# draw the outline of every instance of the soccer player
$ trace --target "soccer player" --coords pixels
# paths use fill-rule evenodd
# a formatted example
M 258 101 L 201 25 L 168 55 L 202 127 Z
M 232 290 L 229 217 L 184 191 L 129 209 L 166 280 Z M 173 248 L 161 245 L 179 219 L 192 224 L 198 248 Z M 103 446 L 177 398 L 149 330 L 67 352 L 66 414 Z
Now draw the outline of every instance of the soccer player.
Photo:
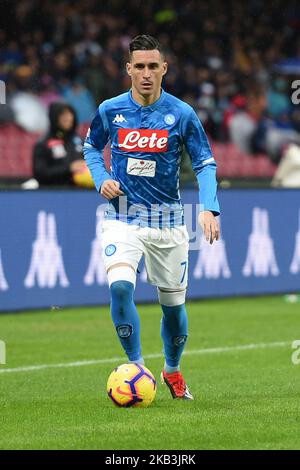
M 130 361 L 144 364 L 140 341 L 140 320 L 134 301 L 134 294 L 138 264 L 144 254 L 148 282 L 157 287 L 158 299 L 162 309 L 161 335 L 164 347 L 165 362 L 162 374 L 162 381 L 167 384 L 174 398 L 193 399 L 180 370 L 180 360 L 188 335 L 188 323 L 185 300 L 187 286 L 189 238 L 185 225 L 179 191 L 179 168 L 183 144 L 189 153 L 199 185 L 201 210 L 199 220 L 207 240 L 212 243 L 219 238 L 219 225 L 216 217 L 219 213 L 219 206 L 216 194 L 216 164 L 203 128 L 196 114 L 190 106 L 162 89 L 162 80 L 167 71 L 167 64 L 161 47 L 156 39 L 148 35 L 140 35 L 133 39 L 129 46 L 129 62 L 125 65 L 132 84 L 130 91 L 103 102 L 99 107 L 87 135 L 84 146 L 84 155 L 97 189 L 109 202 L 106 218 L 102 226 L 103 254 L 111 296 L 111 314 L 119 339 Z M 111 144 L 111 173 L 106 170 L 102 151 L 109 140 Z

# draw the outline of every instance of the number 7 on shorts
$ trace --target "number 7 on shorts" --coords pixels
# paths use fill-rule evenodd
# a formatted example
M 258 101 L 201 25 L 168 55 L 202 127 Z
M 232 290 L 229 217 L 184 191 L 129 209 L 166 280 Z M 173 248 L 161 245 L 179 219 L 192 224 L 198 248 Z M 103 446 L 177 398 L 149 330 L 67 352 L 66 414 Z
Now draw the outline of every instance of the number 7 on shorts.
M 183 266 L 183 272 L 182 277 L 180 283 L 183 283 L 186 273 L 187 269 L 187 261 L 185 261 L 181 263 L 181 266 Z

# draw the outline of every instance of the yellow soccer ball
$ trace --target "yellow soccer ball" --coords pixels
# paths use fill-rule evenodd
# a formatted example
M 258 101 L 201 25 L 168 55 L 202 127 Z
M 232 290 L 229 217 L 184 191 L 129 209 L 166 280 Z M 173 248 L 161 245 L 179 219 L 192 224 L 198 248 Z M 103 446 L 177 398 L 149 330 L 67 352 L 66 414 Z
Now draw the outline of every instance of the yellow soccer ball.
M 142 365 L 134 363 L 126 363 L 115 368 L 111 373 L 108 379 L 107 386 L 107 391 L 108 395 L 114 404 L 121 407 L 146 407 L 150 405 L 154 399 L 156 392 L 156 381 L 149 369 Z
M 92 188 L 94 187 L 94 183 L 88 167 L 86 165 L 86 167 L 80 170 L 73 173 L 73 181 L 76 186 L 83 188 Z

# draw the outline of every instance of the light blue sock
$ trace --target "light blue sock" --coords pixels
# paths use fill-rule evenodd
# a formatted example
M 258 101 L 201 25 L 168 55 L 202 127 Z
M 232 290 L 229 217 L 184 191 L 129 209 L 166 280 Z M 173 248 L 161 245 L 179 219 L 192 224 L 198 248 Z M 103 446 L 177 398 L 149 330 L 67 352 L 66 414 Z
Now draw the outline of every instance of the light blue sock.
M 161 334 L 164 346 L 165 362 L 165 366 L 164 368 L 166 372 L 171 373 L 179 370 L 179 362 L 184 349 L 187 338 L 188 326 L 187 312 L 184 304 L 171 307 L 162 305 L 163 315 L 161 326 Z
M 111 297 L 111 316 L 115 326 L 120 341 L 130 361 L 133 362 L 143 363 L 142 352 L 141 354 L 140 331 L 140 319 L 135 305 L 133 300 L 134 286 L 131 282 L 120 280 L 112 283 L 110 287 Z

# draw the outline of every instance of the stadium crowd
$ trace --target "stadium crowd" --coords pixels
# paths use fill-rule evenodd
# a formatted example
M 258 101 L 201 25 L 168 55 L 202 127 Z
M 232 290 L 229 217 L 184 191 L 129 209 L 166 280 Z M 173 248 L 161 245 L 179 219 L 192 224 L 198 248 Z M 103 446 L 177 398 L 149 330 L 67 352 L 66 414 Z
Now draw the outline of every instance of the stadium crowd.
M 214 0 L 207 1 L 153 0 L 90 0 L 80 1 L 21 0 L 5 2 L 5 13 L 0 20 L 0 78 L 6 85 L 8 107 L 1 107 L 0 122 L 12 118 L 12 110 L 17 121 L 30 131 L 46 131 L 48 108 L 52 102 L 63 100 L 75 109 L 79 123 L 90 122 L 99 102 L 128 89 L 130 83 L 124 65 L 127 60 L 127 49 L 130 39 L 141 32 L 156 36 L 165 48 L 169 69 L 164 81 L 165 89 L 194 106 L 211 138 L 218 142 L 234 141 L 246 152 L 266 152 L 275 161 L 279 160 L 282 146 L 288 141 L 300 142 L 300 109 L 291 102 L 291 82 L 300 69 L 300 5 L 298 1 L 275 0 L 267 3 L 262 0 L 251 0 L 245 2 Z

